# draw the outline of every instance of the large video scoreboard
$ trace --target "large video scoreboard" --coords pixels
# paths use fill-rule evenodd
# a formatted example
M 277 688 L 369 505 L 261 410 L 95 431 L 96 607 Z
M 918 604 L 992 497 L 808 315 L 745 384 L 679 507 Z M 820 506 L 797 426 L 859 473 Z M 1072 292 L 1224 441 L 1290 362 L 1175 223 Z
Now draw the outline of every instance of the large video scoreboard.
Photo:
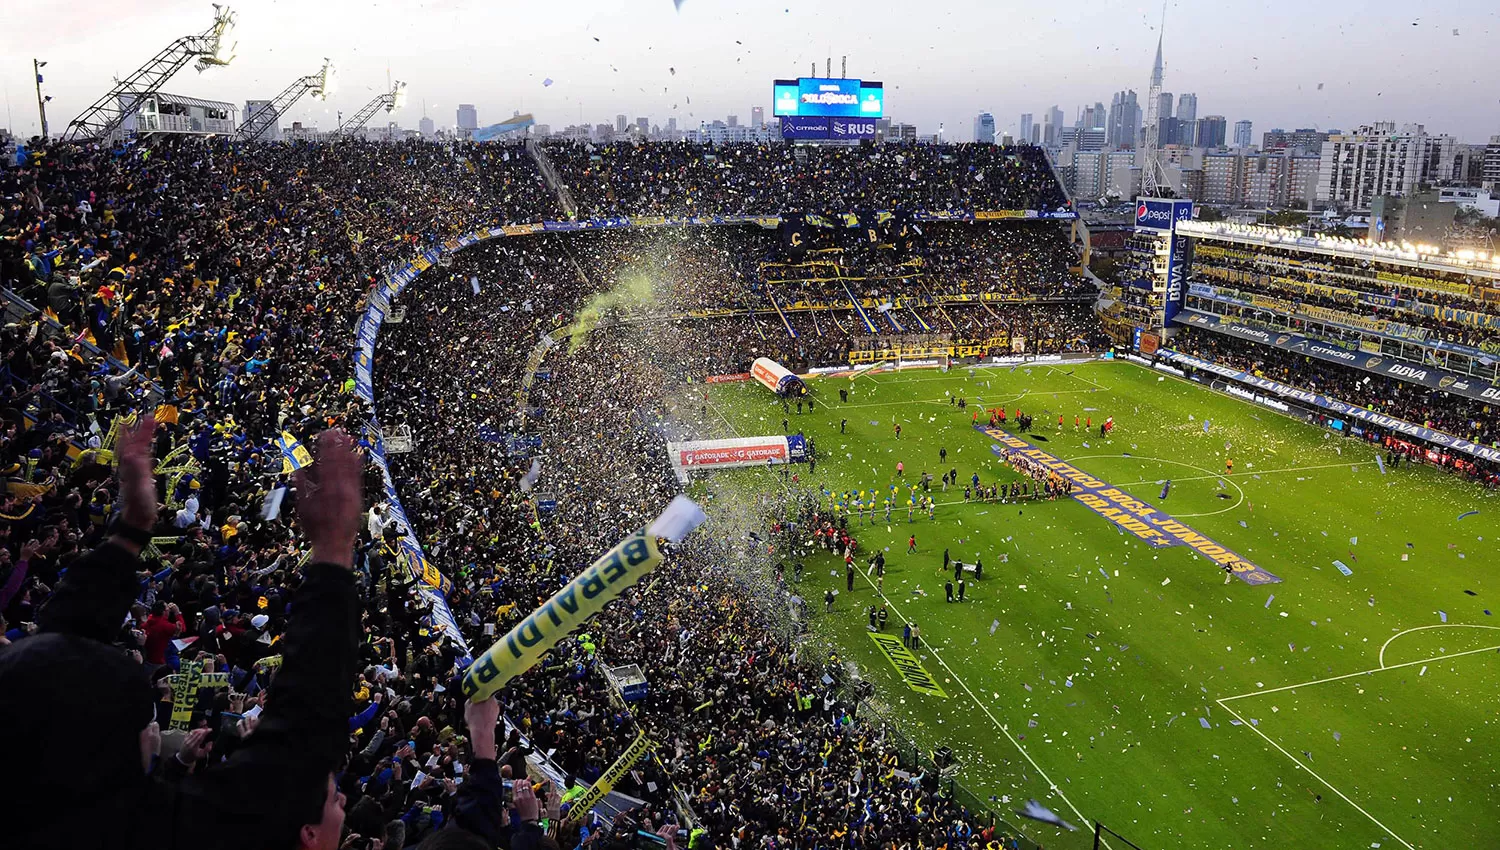
M 856 79 L 811 77 L 792 80 L 778 80 L 773 82 L 773 114 L 781 119 L 783 138 L 796 140 L 815 139 L 856 140 L 875 137 L 875 121 L 884 115 L 883 83 Z

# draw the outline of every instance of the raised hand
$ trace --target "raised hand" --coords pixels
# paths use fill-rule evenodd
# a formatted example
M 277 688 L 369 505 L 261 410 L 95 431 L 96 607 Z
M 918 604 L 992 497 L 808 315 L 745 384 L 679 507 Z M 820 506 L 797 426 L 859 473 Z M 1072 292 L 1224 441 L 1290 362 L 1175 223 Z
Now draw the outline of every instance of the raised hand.
M 536 823 L 540 817 L 540 805 L 532 789 L 530 782 L 523 777 L 514 781 L 512 787 L 513 805 L 523 823 Z
M 129 527 L 149 533 L 155 523 L 157 512 L 156 494 L 153 477 L 154 469 L 152 445 L 156 423 L 154 417 L 144 416 L 135 425 L 124 428 L 118 436 L 116 450 L 122 503 L 120 521 Z
M 315 463 L 296 472 L 297 511 L 312 549 L 312 560 L 352 569 L 354 544 L 360 522 L 361 504 L 361 461 L 354 452 L 352 439 L 340 429 L 330 429 L 319 435 L 314 449 Z

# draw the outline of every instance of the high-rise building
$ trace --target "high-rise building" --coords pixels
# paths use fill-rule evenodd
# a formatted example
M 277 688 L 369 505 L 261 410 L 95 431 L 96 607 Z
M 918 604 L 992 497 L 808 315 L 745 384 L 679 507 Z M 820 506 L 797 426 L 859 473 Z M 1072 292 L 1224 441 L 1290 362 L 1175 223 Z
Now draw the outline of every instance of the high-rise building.
M 637 130 L 643 138 L 649 138 L 650 132 L 650 127 L 648 117 L 636 117 L 635 126 Z
M 995 140 L 996 130 L 993 115 L 987 112 L 981 112 L 974 119 L 973 141 L 978 143 L 993 144 Z
M 1086 130 L 1098 128 L 1102 129 L 1106 128 L 1108 120 L 1108 114 L 1102 103 L 1098 102 L 1091 106 L 1085 106 L 1082 111 L 1079 122 L 1076 126 Z
M 1233 146 L 1240 149 L 1249 148 L 1252 144 L 1252 138 L 1253 126 L 1251 120 L 1245 119 L 1234 123 Z
M 436 136 L 435 123 L 430 117 L 424 115 L 419 122 L 419 133 L 423 139 L 432 139 Z
M 1178 96 L 1175 116 L 1186 128 L 1183 132 L 1191 134 L 1197 118 L 1197 95 L 1193 93 L 1183 93 Z M 1180 143 L 1184 144 L 1192 144 L 1193 138 L 1187 138 Z
M 1281 205 L 1289 207 L 1306 208 L 1310 207 L 1316 197 L 1321 161 L 1320 155 L 1298 153 L 1293 150 L 1287 162 L 1286 195 Z
M 1023 113 L 1020 117 L 1018 137 L 1018 141 L 1022 144 L 1029 144 L 1033 143 L 1033 134 L 1034 122 L 1032 113 Z
M 1046 112 L 1044 123 L 1043 144 L 1048 147 L 1061 145 L 1060 134 L 1065 122 L 1063 111 L 1055 105 Z
M 765 123 L 764 118 L 764 108 L 760 106 L 756 106 L 751 108 L 751 125 L 756 128 L 762 127 Z
M 1073 157 L 1073 180 L 1071 190 L 1073 197 L 1090 199 L 1099 198 L 1103 193 L 1103 173 L 1106 154 L 1100 150 L 1093 151 L 1076 151 Z
M 1196 122 L 1195 145 L 1202 148 L 1220 148 L 1225 146 L 1227 126 L 1227 119 L 1221 115 L 1209 115 L 1200 119 Z
M 617 114 L 615 132 L 621 135 L 625 134 L 629 125 L 627 116 L 623 114 Z
M 739 120 L 737 115 L 729 115 L 727 121 L 727 126 L 731 128 L 737 127 L 739 126 L 738 122 Z
M 1328 137 L 1329 133 L 1310 128 L 1301 128 L 1289 131 L 1279 128 L 1275 128 L 1263 134 L 1262 141 L 1262 150 L 1282 148 L 1298 150 L 1311 154 L 1320 154 L 1322 146 Z
M 1482 168 L 1482 178 L 1481 185 L 1492 190 L 1500 189 L 1500 135 L 1493 135 L 1490 139 L 1485 151 Z
M 1483 180 L 1483 169 L 1487 146 L 1482 144 L 1456 144 L 1454 150 L 1454 155 L 1451 173 L 1442 182 L 1455 187 L 1479 187 Z
M 1124 148 L 1133 149 L 1138 143 L 1142 119 L 1137 93 L 1133 90 L 1119 91 L 1113 95 L 1107 121 L 1106 143 L 1111 148 Z
M 270 106 L 273 101 L 265 100 L 246 100 L 242 120 L 247 122 L 262 109 Z M 259 138 L 264 141 L 281 141 L 280 116 L 279 115 Z
M 1322 147 L 1317 200 L 1355 209 L 1366 209 L 1376 197 L 1412 195 L 1419 187 L 1435 185 L 1449 178 L 1452 173 L 1456 141 L 1453 136 L 1430 136 L 1420 124 L 1405 125 L 1398 130 L 1393 122 L 1379 122 L 1373 125 L 1362 126 L 1352 133 L 1331 135 Z
M 1307 207 L 1315 195 L 1320 158 L 1286 149 L 1275 149 L 1270 151 L 1251 152 L 1244 150 L 1204 153 L 1203 158 L 1203 188 L 1197 200 L 1209 204 L 1263 208 Z
M 1229 205 L 1239 205 L 1241 198 L 1241 182 L 1240 177 L 1243 158 L 1240 154 L 1231 152 L 1204 153 L 1202 161 L 1203 185 L 1201 197 L 1195 199 L 1206 204 Z
M 460 132 L 467 132 L 471 133 L 479 127 L 476 107 L 472 104 L 459 104 L 457 111 L 457 126 Z
M 1029 142 L 1031 145 L 1036 146 L 1041 144 L 1041 137 L 1042 125 L 1034 123 L 1031 128 L 1031 132 Z

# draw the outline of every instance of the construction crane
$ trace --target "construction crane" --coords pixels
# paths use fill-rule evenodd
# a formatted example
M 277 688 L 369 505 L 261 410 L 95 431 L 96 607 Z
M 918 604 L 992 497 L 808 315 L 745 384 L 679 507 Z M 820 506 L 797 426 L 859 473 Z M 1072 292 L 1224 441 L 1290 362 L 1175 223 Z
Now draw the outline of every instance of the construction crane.
M 202 33 L 179 38 L 123 80 L 116 80 L 112 89 L 70 123 L 63 137 L 65 141 L 80 141 L 90 139 L 106 139 L 116 132 L 130 111 L 134 111 L 149 97 L 158 93 L 165 83 L 196 57 L 196 68 L 200 73 L 210 67 L 227 65 L 234 59 L 234 45 L 228 41 L 234 27 L 234 16 L 229 7 L 214 4 L 215 16 L 213 24 Z
M 336 137 L 347 138 L 357 133 L 381 107 L 388 113 L 405 106 L 406 99 L 406 83 L 397 80 L 390 91 L 380 94 L 362 107 L 349 121 L 342 124 L 335 132 Z
M 252 115 L 248 115 L 237 131 L 238 138 L 243 141 L 254 141 L 264 136 L 303 95 L 310 93 L 314 98 L 325 99 L 335 92 L 337 86 L 334 66 L 331 60 L 325 59 L 322 69 L 316 74 L 300 77 L 273 99 L 264 105 Z

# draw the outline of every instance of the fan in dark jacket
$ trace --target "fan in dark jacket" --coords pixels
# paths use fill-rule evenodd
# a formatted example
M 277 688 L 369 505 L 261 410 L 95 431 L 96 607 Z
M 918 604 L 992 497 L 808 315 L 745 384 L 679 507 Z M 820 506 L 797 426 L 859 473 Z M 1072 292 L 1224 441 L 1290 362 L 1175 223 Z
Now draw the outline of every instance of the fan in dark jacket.
M 139 661 L 111 643 L 139 589 L 135 570 L 157 514 L 150 447 L 155 423 L 148 417 L 140 427 L 125 430 L 118 444 L 122 512 L 108 541 L 70 567 L 38 616 L 39 633 L 0 650 L 0 727 L 8 734 L 7 758 L 29 769 L 5 772 L 0 794 L 8 812 L 3 843 L 6 848 L 253 848 L 257 850 L 338 848 L 344 817 L 344 798 L 333 785 L 347 742 L 359 612 L 352 571 L 353 544 L 360 519 L 361 464 L 347 434 L 328 430 L 317 441 L 316 462 L 299 473 L 297 512 L 313 552 L 282 643 L 284 659 L 257 727 L 226 760 L 187 776 L 188 766 L 206 753 L 204 732 L 190 733 L 183 752 L 167 760 L 169 780 L 147 772 L 159 739 L 153 712 L 154 698 Z

